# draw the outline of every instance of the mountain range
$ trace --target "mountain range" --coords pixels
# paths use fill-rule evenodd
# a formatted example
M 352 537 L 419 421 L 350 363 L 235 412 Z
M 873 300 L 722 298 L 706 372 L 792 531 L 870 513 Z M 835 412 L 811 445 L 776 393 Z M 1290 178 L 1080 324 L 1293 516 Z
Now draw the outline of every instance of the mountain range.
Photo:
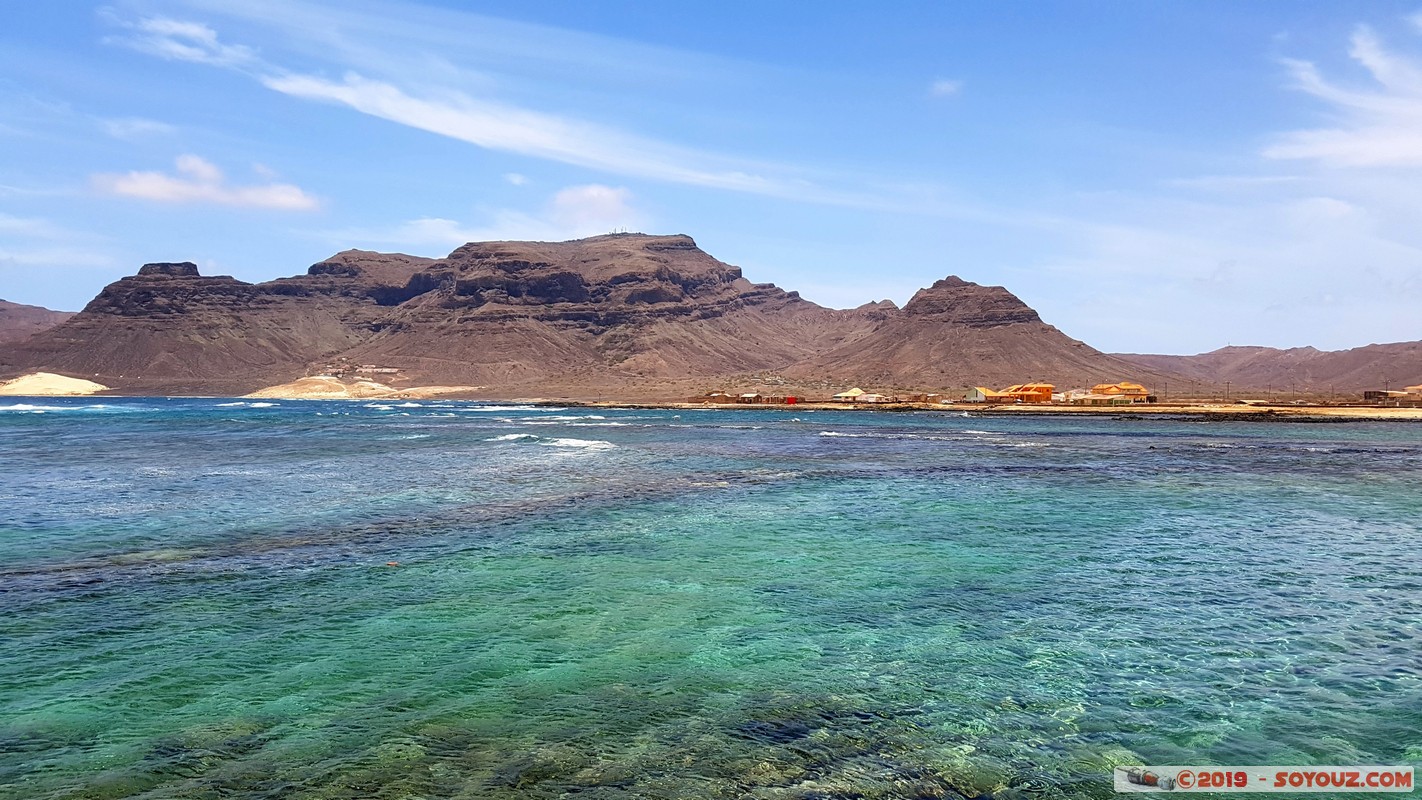
M 1145 383 L 1234 380 L 1235 386 L 1265 385 L 1277 369 L 1304 383 L 1337 374 L 1339 390 L 1376 382 L 1372 366 L 1385 361 L 1399 382 L 1422 382 L 1422 344 L 1394 345 L 1357 359 L 1249 347 L 1250 355 L 1154 356 L 1105 354 L 1060 332 L 1004 287 L 982 286 L 951 276 L 921 290 L 901 309 L 888 300 L 843 310 L 825 308 L 769 283 L 755 283 L 700 249 L 690 237 L 614 234 L 567 242 L 471 242 L 438 259 L 348 249 L 308 268 L 305 274 L 258 283 L 201 274 L 193 263 L 153 263 L 106 287 L 80 312 L 21 340 L 0 346 L 0 378 L 40 369 L 86 378 L 135 394 L 239 394 L 308 375 L 366 366 L 388 371 L 396 385 L 473 385 L 490 397 L 669 399 L 719 388 L 752 387 L 816 394 L 850 385 L 886 390 L 948 390 L 1041 380 L 1064 388 L 1131 379 Z

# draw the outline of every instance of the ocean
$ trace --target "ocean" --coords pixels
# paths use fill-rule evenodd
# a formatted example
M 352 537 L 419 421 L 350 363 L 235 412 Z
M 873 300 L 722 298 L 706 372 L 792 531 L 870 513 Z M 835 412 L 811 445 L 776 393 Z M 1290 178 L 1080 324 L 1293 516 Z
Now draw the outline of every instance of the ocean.
M 956 412 L 879 413 L 794 410 L 598 410 L 458 401 L 380 402 L 4 398 L 0 417 L 0 797 L 17 798 L 1108 798 L 1116 764 L 1422 764 L 1422 425 L 1383 422 L 1285 423 L 1110 417 L 979 417 Z

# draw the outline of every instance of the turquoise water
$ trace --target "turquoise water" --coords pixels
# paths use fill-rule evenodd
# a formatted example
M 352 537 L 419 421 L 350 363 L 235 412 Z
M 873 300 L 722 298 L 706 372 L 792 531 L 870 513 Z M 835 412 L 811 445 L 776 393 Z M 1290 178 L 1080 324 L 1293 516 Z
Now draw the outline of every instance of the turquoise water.
M 719 798 L 1108 797 L 1114 764 L 1422 764 L 1422 424 L 1302 424 L 753 410 L 621 411 L 466 403 L 5 399 L 0 416 L 0 796 L 22 798 Z

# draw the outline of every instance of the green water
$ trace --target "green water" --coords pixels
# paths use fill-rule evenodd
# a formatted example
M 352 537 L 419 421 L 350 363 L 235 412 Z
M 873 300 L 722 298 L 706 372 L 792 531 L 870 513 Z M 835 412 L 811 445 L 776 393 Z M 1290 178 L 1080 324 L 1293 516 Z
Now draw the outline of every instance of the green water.
M 553 410 L 457 404 L 287 403 L 258 408 L 205 401 L 49 402 L 0 408 L 1 498 L 9 509 L 0 528 L 0 794 L 18 798 L 1107 797 L 1115 764 L 1422 764 L 1422 491 L 1422 427 L 1396 424 L 1282 425 L 1129 420 L 973 419 L 944 415 Z

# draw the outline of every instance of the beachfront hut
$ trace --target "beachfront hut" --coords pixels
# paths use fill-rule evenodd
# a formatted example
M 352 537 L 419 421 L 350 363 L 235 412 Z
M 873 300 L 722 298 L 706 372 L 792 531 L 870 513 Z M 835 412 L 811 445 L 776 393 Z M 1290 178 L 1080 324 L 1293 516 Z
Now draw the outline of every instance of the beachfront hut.
M 750 393 L 744 393 L 740 394 L 737 400 L 738 403 L 747 404 L 756 404 L 760 402 L 762 397 L 759 393 L 752 392 Z
M 1132 402 L 1128 397 L 1118 394 L 1091 394 L 1073 396 L 1070 401 L 1073 405 L 1092 406 L 1104 406 L 1127 405 Z
M 888 402 L 892 399 L 884 395 L 875 393 L 862 393 L 854 399 L 854 402 L 865 403 L 879 403 Z
M 838 402 L 855 402 L 857 398 L 865 394 L 864 390 L 857 387 L 846 391 L 835 394 L 832 399 Z
M 1411 399 L 1422 399 L 1422 384 L 1405 387 L 1405 391 Z
M 1005 403 L 1014 402 L 1014 399 L 1003 393 L 984 387 L 976 387 L 968 392 L 965 399 L 970 402 Z
M 1025 403 L 1050 403 L 1055 389 L 1055 385 L 1043 383 L 1028 383 L 1009 387 L 1002 392 L 1013 400 Z

